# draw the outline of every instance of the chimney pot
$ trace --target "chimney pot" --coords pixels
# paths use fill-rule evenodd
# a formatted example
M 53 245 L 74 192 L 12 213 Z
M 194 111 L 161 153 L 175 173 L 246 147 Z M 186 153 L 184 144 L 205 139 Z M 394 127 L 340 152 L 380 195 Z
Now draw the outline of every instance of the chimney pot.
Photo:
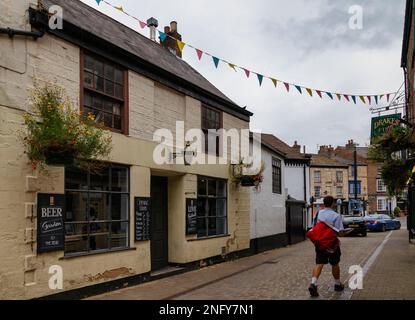
M 171 32 L 177 32 L 177 21 L 172 21 L 170 24 Z
M 147 20 L 147 26 L 149 27 L 150 31 L 150 39 L 155 42 L 156 40 L 156 29 L 158 26 L 158 20 L 153 17 L 152 17 Z

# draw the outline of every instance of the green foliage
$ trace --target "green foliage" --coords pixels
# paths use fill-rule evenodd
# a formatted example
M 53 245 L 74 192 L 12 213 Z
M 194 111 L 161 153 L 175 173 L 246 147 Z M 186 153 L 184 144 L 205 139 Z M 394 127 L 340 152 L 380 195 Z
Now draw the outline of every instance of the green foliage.
M 389 194 L 392 196 L 397 196 L 405 189 L 408 181 L 411 177 L 412 173 L 412 168 L 414 164 L 414 160 L 403 160 L 399 155 L 399 151 L 409 150 L 410 152 L 415 151 L 415 137 L 413 128 L 404 127 L 401 125 L 390 126 L 385 135 L 376 140 L 369 150 L 369 158 L 377 161 L 383 163 L 381 170 L 381 175 L 388 189 Z
M 400 216 L 401 213 L 401 209 L 398 207 L 397 206 L 394 210 L 394 215 L 396 216 Z
M 103 159 L 109 156 L 112 148 L 111 136 L 107 131 L 103 130 L 103 123 L 97 124 L 93 114 L 84 115 L 76 111 L 65 95 L 63 89 L 54 84 L 48 84 L 41 86 L 35 85 L 31 100 L 33 107 L 33 113 L 25 113 L 24 120 L 27 130 L 23 135 L 22 139 L 26 149 L 26 153 L 34 168 L 38 167 L 42 168 L 47 164 L 53 165 L 56 164 L 74 164 L 80 166 L 91 166 L 94 160 Z

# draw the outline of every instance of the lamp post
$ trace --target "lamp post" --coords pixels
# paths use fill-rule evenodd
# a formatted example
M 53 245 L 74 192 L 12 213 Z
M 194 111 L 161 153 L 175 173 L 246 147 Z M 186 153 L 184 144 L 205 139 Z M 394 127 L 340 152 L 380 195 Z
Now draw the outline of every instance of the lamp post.
M 342 214 L 341 211 L 342 200 L 340 199 L 338 199 L 337 202 L 337 212 L 340 214 Z

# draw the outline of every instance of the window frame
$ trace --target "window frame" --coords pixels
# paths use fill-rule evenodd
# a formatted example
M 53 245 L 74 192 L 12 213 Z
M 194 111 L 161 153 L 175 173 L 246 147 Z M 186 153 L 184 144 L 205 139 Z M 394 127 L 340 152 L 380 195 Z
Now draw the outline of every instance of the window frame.
M 339 183 L 343 183 L 344 179 L 344 175 L 343 171 L 339 170 L 337 170 L 336 173 L 336 182 Z M 339 175 L 342 178 L 340 179 L 339 180 Z
M 199 236 L 199 229 L 197 226 L 197 239 L 200 240 L 214 238 L 219 238 L 228 235 L 229 226 L 228 225 L 228 191 L 229 193 L 228 183 L 226 179 L 222 179 L 218 178 L 203 176 L 197 176 L 197 201 L 199 207 L 199 199 L 215 199 L 217 204 L 217 200 L 225 200 L 225 209 L 226 211 L 224 216 L 219 216 L 217 212 L 215 216 L 211 216 L 207 213 L 201 218 L 198 214 L 196 218 L 197 220 L 205 218 L 206 226 L 206 236 Z M 220 234 L 209 235 L 209 219 L 211 218 L 219 219 L 224 219 L 225 225 L 224 232 Z M 217 182 L 223 182 L 226 189 L 225 196 L 210 196 L 208 188 L 209 186 L 209 181 L 213 181 L 211 180 L 216 181 L 216 189 L 218 185 Z M 206 186 L 207 190 L 206 191 L 207 195 L 199 195 L 199 184 L 201 179 L 206 179 Z M 210 201 L 207 201 L 208 206 Z
M 351 181 L 349 181 L 349 195 L 354 195 L 355 193 L 355 181 L 353 180 Z M 363 181 L 359 180 L 357 182 L 358 187 L 357 190 L 357 194 L 360 195 L 362 194 L 362 182 Z
M 118 129 L 110 127 L 105 127 L 105 129 L 113 132 L 122 134 L 129 135 L 129 73 L 128 69 L 106 58 L 94 53 L 84 49 L 80 49 L 80 54 L 80 112 L 84 113 L 85 91 L 86 90 L 92 93 L 92 94 L 97 95 L 113 100 L 120 102 L 121 106 L 121 129 Z M 84 85 L 85 59 L 86 54 L 97 60 L 105 64 L 107 64 L 122 70 L 123 74 L 123 99 L 118 98 L 114 96 L 109 95 L 104 92 L 98 91 L 94 89 L 85 87 Z M 105 82 L 105 75 L 104 80 Z
M 216 157 L 218 157 L 222 155 L 222 153 L 220 149 L 220 136 L 218 133 L 216 136 L 217 143 L 216 147 L 216 151 L 215 154 L 211 153 L 209 153 L 208 145 L 209 131 L 213 129 L 218 130 L 223 129 L 223 111 L 216 109 L 205 104 L 201 104 L 201 129 L 204 135 L 203 148 L 204 153 L 207 155 L 216 155 Z M 215 112 L 219 114 L 219 128 L 205 128 L 204 125 L 204 109 L 209 110 Z
M 108 172 L 108 191 L 95 190 L 91 189 L 91 171 L 87 170 L 87 189 L 76 189 L 66 188 L 66 178 L 67 174 L 65 168 L 65 200 L 69 193 L 81 195 L 85 193 L 87 197 L 86 204 L 87 202 L 86 213 L 91 206 L 91 194 L 116 195 L 126 195 L 127 197 L 126 219 L 121 219 L 117 220 L 109 219 L 109 215 L 111 215 L 112 201 L 112 196 L 109 197 L 109 202 L 108 206 L 110 209 L 107 213 L 107 219 L 101 220 L 91 220 L 88 218 L 84 221 L 79 220 L 77 221 L 67 221 L 65 216 L 65 231 L 68 225 L 88 225 L 86 236 L 87 238 L 87 251 L 71 252 L 66 252 L 66 232 L 64 244 L 65 242 L 64 257 L 93 255 L 103 253 L 109 253 L 123 250 L 127 250 L 131 248 L 130 239 L 131 241 L 131 221 L 130 212 L 131 206 L 130 202 L 131 198 L 131 186 L 130 167 L 121 165 L 111 164 L 107 164 L 106 169 Z M 91 233 L 90 226 L 92 223 L 99 224 L 108 224 L 108 248 L 106 249 L 91 250 L 90 245 L 90 241 Z M 126 240 L 126 246 L 122 247 L 111 247 L 112 235 L 112 223 L 127 224 L 126 233 L 127 233 Z M 127 191 L 112 191 L 111 189 L 113 177 L 111 173 L 114 168 L 119 168 L 126 169 L 127 173 L 126 177 L 127 181 L 126 183 Z M 80 235 L 86 237 L 83 233 Z
M 282 161 L 276 157 L 272 157 L 272 193 L 275 194 L 282 194 Z
M 320 174 L 322 173 L 321 170 L 315 170 L 314 173 L 314 183 L 316 183 L 320 184 L 322 180 L 321 179 L 322 175 Z M 319 178 L 317 180 L 317 174 Z
M 321 193 L 322 189 L 321 186 L 314 186 L 314 196 L 317 198 L 321 198 Z M 316 193 L 317 188 L 319 190 L 319 194 L 317 196 L 317 191 Z
M 388 199 L 385 197 L 378 197 L 377 200 L 377 211 L 383 212 L 388 210 Z M 384 208 L 381 211 L 379 204 L 380 201 L 384 202 L 383 203 Z
M 376 191 L 380 193 L 386 193 L 387 191 L 387 187 L 382 179 L 377 179 L 376 182 Z M 383 188 L 380 188 L 379 185 L 382 184 Z

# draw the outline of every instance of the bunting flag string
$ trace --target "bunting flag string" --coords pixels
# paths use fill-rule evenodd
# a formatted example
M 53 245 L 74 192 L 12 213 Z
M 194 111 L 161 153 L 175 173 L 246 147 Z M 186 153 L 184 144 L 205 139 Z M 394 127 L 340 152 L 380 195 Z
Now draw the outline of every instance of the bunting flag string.
M 249 78 L 251 74 L 256 74 L 260 88 L 262 85 L 264 79 L 270 79 L 276 89 L 278 82 L 283 83 L 285 88 L 288 93 L 290 92 L 290 87 L 292 86 L 296 88 L 299 94 L 303 94 L 304 89 L 310 97 L 314 97 L 314 92 L 323 100 L 323 93 L 333 101 L 336 95 L 339 101 L 357 104 L 357 98 L 359 98 L 362 103 L 371 105 L 373 101 L 377 106 L 386 96 L 386 102 L 390 103 L 390 97 L 396 94 L 396 92 L 373 95 L 356 95 L 341 93 L 335 93 L 319 89 L 315 89 L 284 81 L 281 80 L 275 77 L 266 76 L 251 70 L 247 68 L 238 66 L 238 65 L 217 57 L 207 52 L 197 48 L 189 44 L 175 38 L 164 32 L 157 30 L 159 34 L 159 38 L 162 43 L 168 38 L 169 38 L 177 42 L 178 49 L 182 52 L 187 47 L 194 49 L 196 53 L 198 60 L 202 60 L 203 55 L 209 56 L 212 58 L 215 68 L 218 69 L 221 61 L 226 64 L 237 73 L 237 69 L 242 70 L 246 77 Z M 122 5 L 116 6 L 110 3 L 106 0 L 96 0 L 98 7 L 102 2 L 137 21 L 141 29 L 148 27 L 147 23 L 126 12 Z

